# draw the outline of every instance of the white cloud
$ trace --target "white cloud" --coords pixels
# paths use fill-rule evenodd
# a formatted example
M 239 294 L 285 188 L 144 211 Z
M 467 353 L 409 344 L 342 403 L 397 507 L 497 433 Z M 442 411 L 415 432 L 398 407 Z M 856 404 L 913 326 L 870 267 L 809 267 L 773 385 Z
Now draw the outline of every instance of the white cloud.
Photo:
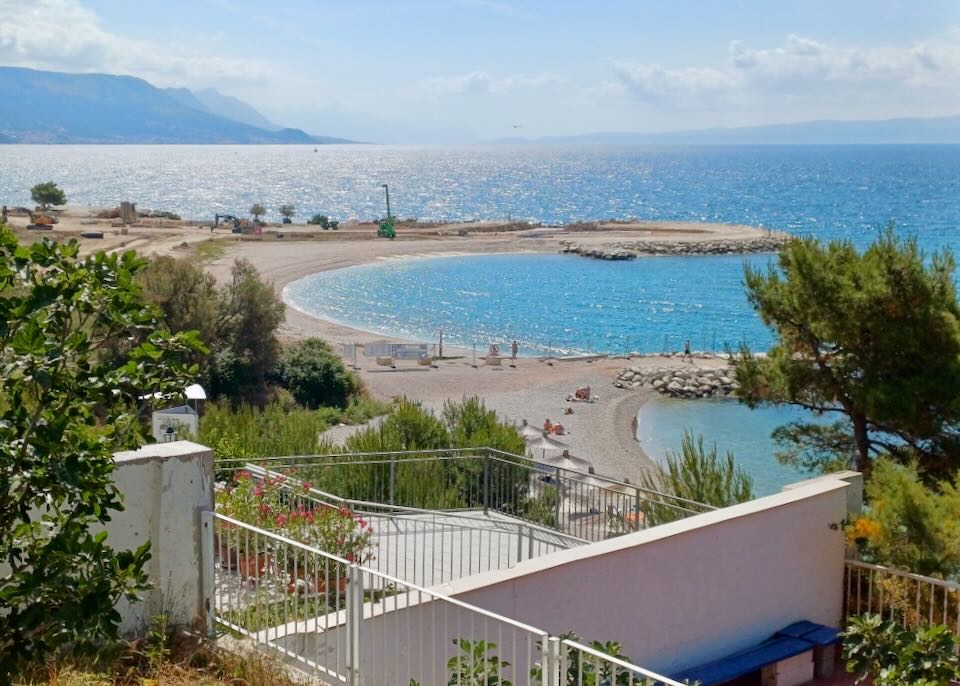
M 0 0 L 0 62 L 8 65 L 87 72 L 94 71 L 133 74 L 163 85 L 220 82 L 225 81 L 261 81 L 270 74 L 270 69 L 261 62 L 244 59 L 229 59 L 192 53 L 176 45 L 158 44 L 129 38 L 106 31 L 101 25 L 96 14 L 75 0 Z
M 960 43 L 954 40 L 928 40 L 908 46 L 886 46 L 867 48 L 831 45 L 803 36 L 789 34 L 781 46 L 770 48 L 752 48 L 739 41 L 732 41 L 729 45 L 726 63 L 718 66 L 667 68 L 660 65 L 618 60 L 612 62 L 613 71 L 623 88 L 623 93 L 642 100 L 671 101 L 678 105 L 706 104 L 713 102 L 755 101 L 770 97 L 792 100 L 825 100 L 833 98 L 884 97 L 902 97 L 921 92 L 931 96 L 939 89 L 960 87 Z M 615 93 L 608 83 L 605 91 L 609 94 Z
M 460 94 L 475 94 L 502 93 L 550 87 L 564 83 L 564 79 L 550 72 L 543 72 L 535 74 L 518 73 L 501 78 L 495 78 L 483 71 L 474 71 L 466 74 L 444 77 L 434 77 L 423 80 L 420 84 L 420 89 L 432 95 L 437 96 Z
M 642 99 L 656 100 L 671 99 L 680 101 L 697 100 L 722 96 L 737 85 L 735 76 L 721 70 L 710 68 L 693 68 L 671 69 L 656 65 L 639 64 L 626 61 L 614 61 L 612 65 L 615 73 L 623 86 L 624 91 Z M 616 89 L 607 85 L 607 93 L 615 93 Z

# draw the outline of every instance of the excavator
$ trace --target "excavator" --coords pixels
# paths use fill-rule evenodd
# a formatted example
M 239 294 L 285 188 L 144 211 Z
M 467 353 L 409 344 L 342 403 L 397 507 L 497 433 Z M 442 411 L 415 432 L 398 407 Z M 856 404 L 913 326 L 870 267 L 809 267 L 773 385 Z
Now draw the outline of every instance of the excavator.
M 28 229 L 50 230 L 58 221 L 57 217 L 33 211 L 25 207 L 11 207 L 3 206 L 2 211 L 2 218 L 4 223 L 9 215 L 28 216 L 29 220 Z
M 220 224 L 221 220 L 225 223 L 232 222 L 232 233 L 238 234 L 242 232 L 241 227 L 241 221 L 237 216 L 226 214 L 215 214 L 215 218 L 214 229 Z

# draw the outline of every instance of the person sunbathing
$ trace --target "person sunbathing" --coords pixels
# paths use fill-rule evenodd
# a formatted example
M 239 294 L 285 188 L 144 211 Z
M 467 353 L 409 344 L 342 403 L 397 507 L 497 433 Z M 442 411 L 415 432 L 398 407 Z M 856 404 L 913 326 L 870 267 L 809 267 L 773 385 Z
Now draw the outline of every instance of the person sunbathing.
M 554 426 L 551 421 L 547 418 L 544 423 L 543 428 L 544 432 L 548 433 L 553 433 L 554 429 Z

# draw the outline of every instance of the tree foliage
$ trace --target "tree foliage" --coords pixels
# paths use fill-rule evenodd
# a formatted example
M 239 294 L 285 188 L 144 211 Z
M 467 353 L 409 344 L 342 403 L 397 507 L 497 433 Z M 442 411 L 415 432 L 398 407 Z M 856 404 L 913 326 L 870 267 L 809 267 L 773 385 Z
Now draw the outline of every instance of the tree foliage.
M 280 355 L 275 374 L 281 386 L 289 390 L 298 403 L 309 408 L 327 406 L 346 408 L 352 398 L 360 391 L 361 385 L 359 379 L 345 367 L 340 357 L 336 355 L 325 341 L 315 338 L 310 338 L 284 348 Z
M 275 333 L 285 316 L 283 302 L 270 284 L 263 281 L 255 267 L 247 260 L 238 260 L 233 265 L 230 279 L 220 291 L 215 329 L 215 340 L 211 343 L 210 384 L 213 395 L 245 400 L 261 405 L 267 397 L 268 380 L 276 365 L 280 349 Z
M 732 450 L 721 458 L 715 443 L 709 451 L 705 446 L 702 434 L 696 437 L 689 431 L 684 432 L 679 453 L 667 452 L 663 463 L 641 477 L 641 485 L 647 489 L 716 507 L 725 507 L 750 500 L 754 497 L 752 480 L 748 474 L 736 465 Z M 648 503 L 647 518 L 650 525 L 673 521 L 682 514 L 673 508 Z
M 137 408 L 139 398 L 150 393 L 181 392 L 193 372 L 180 366 L 179 357 L 202 350 L 194 334 L 171 335 L 160 329 L 156 312 L 142 302 L 134 276 L 145 264 L 129 252 L 122 255 L 97 254 L 80 260 L 76 241 L 63 245 L 47 240 L 20 248 L 10 232 L 0 227 L 0 526 L 0 681 L 19 671 L 25 662 L 50 659 L 65 647 L 83 653 L 103 639 L 116 637 L 120 618 L 113 606 L 120 597 L 132 598 L 147 582 L 142 568 L 149 555 L 146 545 L 135 551 L 114 551 L 103 534 L 94 532 L 122 507 L 120 495 L 112 481 L 113 451 L 138 447 L 143 438 Z M 150 332 L 128 355 L 122 366 L 110 365 L 100 353 L 107 340 Z
M 31 188 L 31 197 L 34 202 L 39 204 L 42 210 L 46 210 L 50 206 L 56 206 L 65 205 L 67 201 L 65 193 L 52 180 L 44 183 L 39 183 Z
M 843 635 L 843 655 L 849 672 L 857 673 L 857 684 L 870 678 L 876 686 L 940 686 L 956 682 L 960 677 L 960 659 L 957 655 L 960 643 L 949 627 L 944 625 L 923 626 L 915 629 L 904 628 L 877 615 L 866 615 L 851 618 L 850 625 Z
M 867 482 L 865 492 L 869 504 L 865 514 L 851 525 L 848 533 L 860 547 L 862 557 L 875 563 L 909 570 L 923 575 L 956 578 L 960 573 L 960 475 L 954 477 L 954 482 L 940 482 L 935 490 L 922 483 L 915 464 L 902 465 L 881 458 L 876 463 L 871 480 Z
M 214 278 L 192 260 L 158 256 L 136 277 L 142 287 L 145 300 L 159 308 L 166 326 L 171 331 L 196 330 L 210 353 L 196 357 L 201 366 L 198 379 L 213 396 L 225 397 L 235 404 L 247 403 L 262 404 L 268 397 L 268 383 L 278 359 L 280 348 L 275 332 L 284 319 L 284 305 L 270 283 L 264 282 L 255 268 L 245 260 L 236 261 L 232 267 L 230 280 L 218 287 Z
M 254 217 L 254 221 L 259 223 L 262 216 L 266 213 L 266 209 L 262 204 L 258 203 L 254 203 L 249 210 L 249 213 Z
M 958 448 L 957 420 L 960 415 L 960 314 L 953 278 L 955 262 L 949 251 L 936 254 L 927 260 L 914 239 L 900 240 L 890 227 L 862 254 L 846 241 L 823 243 L 814 239 L 795 239 L 780 255 L 778 268 L 762 270 L 746 266 L 745 277 L 748 299 L 778 339 L 766 357 L 756 357 L 744 348 L 735 364 L 740 399 L 752 407 L 769 403 L 795 405 L 842 420 L 830 433 L 796 431 L 782 436 L 793 442 L 786 458 L 834 458 L 828 451 L 846 446 L 837 432 L 847 435 L 853 450 L 849 465 L 868 473 L 872 458 L 883 452 L 920 459 L 921 469 L 932 475 L 945 475 L 956 463 Z
M 279 207 L 279 212 L 284 219 L 290 219 L 295 216 L 296 212 L 295 206 L 291 204 L 284 204 Z

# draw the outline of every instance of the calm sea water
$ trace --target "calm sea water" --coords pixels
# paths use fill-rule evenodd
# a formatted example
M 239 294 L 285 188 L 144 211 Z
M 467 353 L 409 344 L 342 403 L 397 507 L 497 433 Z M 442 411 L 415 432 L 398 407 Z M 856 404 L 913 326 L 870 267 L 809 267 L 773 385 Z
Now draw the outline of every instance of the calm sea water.
M 517 339 L 523 354 L 575 354 L 596 351 L 611 352 L 680 350 L 687 339 L 695 349 L 720 351 L 744 341 L 764 349 L 773 340 L 746 302 L 742 285 L 743 260 L 741 256 L 703 257 L 649 257 L 627 262 L 607 262 L 566 255 L 517 254 L 432 258 L 390 261 L 319 273 L 288 285 L 286 299 L 299 309 L 370 331 L 422 341 L 434 341 L 442 329 L 445 342 L 485 349 L 491 343 L 506 344 Z M 753 256 L 752 263 L 767 264 L 769 256 Z
M 19 205 L 29 203 L 29 188 L 41 179 L 59 182 L 73 205 L 111 206 L 128 199 L 143 207 L 173 211 L 192 218 L 209 218 L 216 212 L 245 213 L 253 202 L 262 202 L 276 219 L 276 209 L 286 202 L 298 206 L 301 220 L 317 211 L 339 218 L 371 218 L 384 214 L 381 183 L 389 183 L 396 214 L 431 219 L 500 219 L 508 216 L 551 222 L 617 217 L 733 222 L 864 240 L 893 218 L 904 231 L 917 232 L 928 245 L 956 242 L 960 202 L 960 146 L 719 146 L 715 147 L 653 146 L 531 146 L 443 147 L 353 146 L 298 146 L 7 146 L 0 146 L 0 203 Z
M 751 409 L 732 400 L 688 401 L 657 397 L 644 404 L 638 413 L 637 440 L 651 459 L 662 460 L 668 451 L 678 453 L 684 431 L 704 436 L 705 447 L 710 448 L 715 444 L 720 455 L 725 455 L 728 450 L 734 453 L 736 463 L 754 479 L 754 492 L 758 495 L 766 495 L 779 491 L 783 485 L 801 480 L 809 476 L 793 467 L 782 465 L 773 457 L 776 447 L 769 435 L 776 427 L 792 421 L 809 420 L 808 415 L 798 408 L 782 407 Z
M 383 214 L 381 183 L 389 183 L 395 214 L 437 220 L 522 218 L 549 223 L 602 218 L 631 218 L 742 223 L 828 238 L 849 238 L 862 247 L 892 219 L 902 234 L 916 236 L 924 249 L 960 248 L 960 146 L 512 147 L 500 146 L 451 148 L 359 146 L 199 146 L 0 146 L 0 204 L 27 205 L 30 187 L 40 180 L 58 181 L 74 205 L 109 206 L 124 200 L 194 218 L 210 218 L 215 212 L 241 214 L 255 201 L 267 206 L 274 220 L 280 204 L 296 204 L 301 220 L 318 211 L 337 218 L 372 218 Z M 688 338 L 696 349 L 714 349 L 743 340 L 760 349 L 771 340 L 747 305 L 742 292 L 742 258 L 644 258 L 631 263 L 604 263 L 573 257 L 517 255 L 424 260 L 359 267 L 312 277 L 290 286 L 288 298 L 303 309 L 364 328 L 430 341 L 441 328 L 450 342 L 487 344 L 518 338 L 526 353 L 679 349 Z M 770 458 L 769 430 L 786 420 L 778 410 L 757 413 L 729 403 L 654 403 L 641 410 L 640 425 L 656 428 L 640 436 L 652 456 L 678 447 L 683 428 L 689 427 L 731 449 L 756 478 L 759 492 L 768 492 L 797 476 Z

